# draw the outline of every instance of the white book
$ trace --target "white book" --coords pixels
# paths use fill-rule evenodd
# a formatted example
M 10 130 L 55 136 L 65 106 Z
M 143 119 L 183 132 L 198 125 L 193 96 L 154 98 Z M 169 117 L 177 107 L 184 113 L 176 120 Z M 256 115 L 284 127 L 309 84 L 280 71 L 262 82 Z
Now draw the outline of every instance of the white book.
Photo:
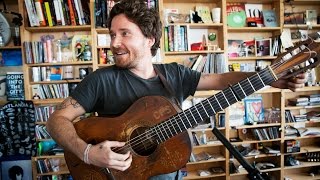
M 56 17 L 57 25 L 62 25 L 62 20 L 59 8 L 59 4 L 60 4 L 58 0 L 53 0 L 54 8 Z
M 79 7 L 78 0 L 74 0 L 74 1 L 76 12 L 78 16 L 78 20 L 80 25 L 84 25 L 83 24 L 81 16 Z
M 203 56 L 201 55 L 199 55 L 196 61 L 192 67 L 192 70 L 197 70 L 198 65 L 199 65 L 202 60 Z
M 41 75 L 40 71 L 40 67 L 32 67 L 32 78 L 33 82 L 37 82 L 41 81 L 41 76 L 40 73 Z

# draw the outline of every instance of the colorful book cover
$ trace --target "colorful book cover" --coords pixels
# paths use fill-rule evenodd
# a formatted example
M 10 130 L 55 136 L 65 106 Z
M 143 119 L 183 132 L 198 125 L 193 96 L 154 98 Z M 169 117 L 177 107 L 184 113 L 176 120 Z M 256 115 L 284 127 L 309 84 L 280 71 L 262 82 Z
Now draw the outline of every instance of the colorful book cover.
M 60 66 L 54 66 L 50 67 L 50 80 L 53 81 L 58 80 L 62 80 L 62 67 Z
M 278 27 L 278 23 L 275 11 L 273 10 L 264 10 L 262 11 L 264 26 L 267 27 Z
M 8 101 L 19 100 L 23 100 L 25 99 L 24 86 L 24 77 L 23 72 L 8 72 L 6 75 L 6 89 L 7 99 Z
M 227 23 L 229 27 L 244 27 L 246 23 L 246 18 L 245 7 L 243 3 L 227 3 L 226 14 L 227 12 Z
M 233 40 L 229 39 L 228 42 L 228 55 L 229 59 L 231 57 L 239 57 L 243 56 L 242 52 L 243 40 Z
M 266 39 L 256 40 L 256 56 L 270 56 L 271 54 L 271 38 Z

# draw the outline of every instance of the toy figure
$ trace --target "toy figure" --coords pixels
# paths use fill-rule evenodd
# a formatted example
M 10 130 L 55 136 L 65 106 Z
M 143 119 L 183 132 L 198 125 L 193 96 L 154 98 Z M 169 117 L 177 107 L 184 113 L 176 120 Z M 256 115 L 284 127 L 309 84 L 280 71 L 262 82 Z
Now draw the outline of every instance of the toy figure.
M 87 43 L 84 48 L 84 50 L 82 54 L 82 59 L 85 61 L 90 61 L 91 59 L 91 54 L 90 47 Z
M 80 42 L 77 42 L 75 46 L 76 50 L 76 56 L 77 60 L 80 60 L 81 59 L 82 51 L 82 46 Z

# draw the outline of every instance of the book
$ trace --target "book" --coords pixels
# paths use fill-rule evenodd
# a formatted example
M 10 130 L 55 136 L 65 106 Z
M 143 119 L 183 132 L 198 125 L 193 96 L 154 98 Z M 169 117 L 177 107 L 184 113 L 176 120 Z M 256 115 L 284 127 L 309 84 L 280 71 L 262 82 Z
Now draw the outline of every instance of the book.
M 50 81 L 61 80 L 62 80 L 62 66 L 51 66 L 50 69 Z
M 314 10 L 306 10 L 306 24 L 309 25 L 317 25 L 317 10 L 313 9 Z
M 230 27 L 244 27 L 246 23 L 246 18 L 245 7 L 243 3 L 227 3 L 226 7 L 227 19 L 227 25 Z
M 228 40 L 228 57 L 239 57 L 244 56 L 243 50 L 242 45 L 243 47 L 243 40 L 229 39 Z
M 7 99 L 8 101 L 19 100 L 23 100 L 25 99 L 24 86 L 24 77 L 23 72 L 7 72 L 6 77 L 6 89 Z
M 270 56 L 271 54 L 272 47 L 270 46 L 272 45 L 271 42 L 271 38 L 266 38 L 268 39 L 259 39 L 255 40 L 256 50 L 256 56 Z
M 278 23 L 276 15 L 275 10 L 262 10 L 263 20 L 264 26 L 267 27 L 277 27 L 278 25 Z

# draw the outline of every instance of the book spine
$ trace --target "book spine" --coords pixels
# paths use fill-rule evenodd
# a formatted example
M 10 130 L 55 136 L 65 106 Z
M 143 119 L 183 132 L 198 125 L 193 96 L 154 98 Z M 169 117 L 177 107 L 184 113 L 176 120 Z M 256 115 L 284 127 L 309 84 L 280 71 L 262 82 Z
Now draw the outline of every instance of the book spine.
M 77 25 L 76 22 L 75 17 L 75 13 L 73 9 L 72 2 L 71 1 L 73 0 L 67 0 L 68 4 L 69 11 L 70 17 L 71 25 Z
M 51 15 L 49 2 L 44 2 L 46 14 L 47 15 L 48 23 L 49 26 L 53 26 L 52 16 Z

